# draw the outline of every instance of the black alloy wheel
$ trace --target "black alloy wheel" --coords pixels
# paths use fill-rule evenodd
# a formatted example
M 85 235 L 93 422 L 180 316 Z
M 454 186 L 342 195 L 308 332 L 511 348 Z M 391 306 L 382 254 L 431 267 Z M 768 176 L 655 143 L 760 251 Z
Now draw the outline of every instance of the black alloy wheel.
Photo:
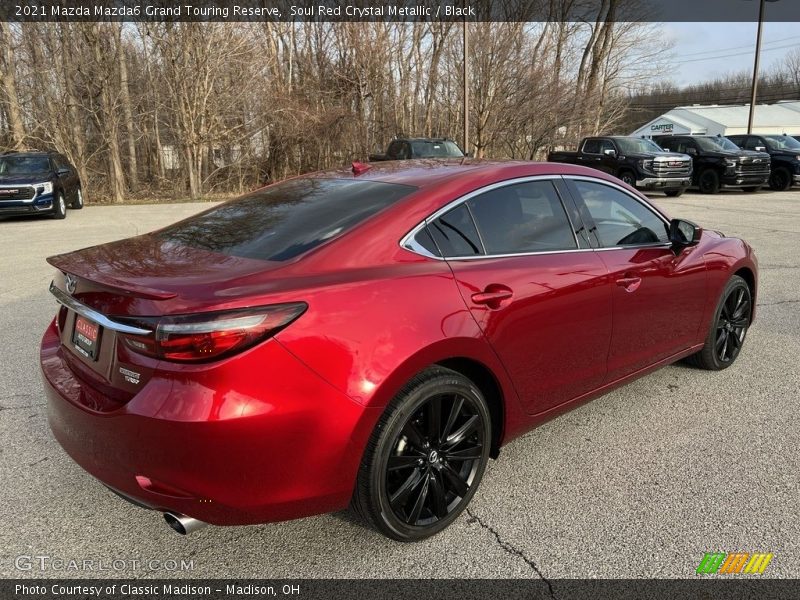
M 440 366 L 425 370 L 409 382 L 390 405 L 373 434 L 360 471 L 353 506 L 365 519 L 387 536 L 402 541 L 420 540 L 441 531 L 456 519 L 475 493 L 488 461 L 491 440 L 490 417 L 485 400 L 472 382 L 460 374 Z
M 630 171 L 623 171 L 619 176 L 622 182 L 635 188 L 636 179 L 634 174 Z
M 791 175 L 787 169 L 782 167 L 778 167 L 771 172 L 769 183 L 770 188 L 776 191 L 786 191 L 791 187 L 792 181 Z
M 752 312 L 752 297 L 750 289 L 746 282 L 740 277 L 735 275 L 729 281 L 724 290 L 715 315 L 715 319 L 702 350 L 688 359 L 692 363 L 702 368 L 710 370 L 722 370 L 732 365 L 740 353 L 750 324 Z
M 720 181 L 719 174 L 713 169 L 705 169 L 699 176 L 698 185 L 701 193 L 710 194 L 715 194 L 719 192 L 720 188 Z

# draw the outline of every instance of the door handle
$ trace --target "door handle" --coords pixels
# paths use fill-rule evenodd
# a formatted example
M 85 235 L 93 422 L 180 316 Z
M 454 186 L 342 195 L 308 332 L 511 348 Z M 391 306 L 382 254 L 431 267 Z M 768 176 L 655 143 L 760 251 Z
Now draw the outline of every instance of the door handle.
M 616 280 L 616 284 L 621 287 L 625 288 L 626 292 L 633 292 L 637 290 L 640 286 L 642 281 L 641 277 L 633 276 L 629 276 Z
M 473 303 L 480 305 L 485 305 L 493 309 L 500 308 L 504 301 L 512 298 L 513 294 L 512 290 L 505 286 L 498 284 L 491 284 L 482 292 L 473 293 L 471 297 Z

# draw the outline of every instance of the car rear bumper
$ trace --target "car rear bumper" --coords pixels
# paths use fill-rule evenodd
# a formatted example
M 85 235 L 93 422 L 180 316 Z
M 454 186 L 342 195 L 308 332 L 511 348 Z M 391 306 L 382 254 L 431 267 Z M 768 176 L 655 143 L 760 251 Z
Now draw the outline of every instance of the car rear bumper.
M 380 413 L 350 400 L 302 364 L 274 339 L 253 349 L 238 361 L 228 361 L 209 369 L 197 369 L 188 377 L 153 376 L 129 402 L 112 412 L 96 413 L 82 403 L 83 396 L 95 394 L 69 367 L 53 323 L 44 334 L 41 349 L 41 362 L 50 426 L 58 442 L 79 465 L 110 488 L 137 503 L 161 511 L 176 511 L 215 525 L 237 525 L 283 520 L 338 510 L 348 506 L 364 446 Z M 252 394 L 244 379 L 258 377 L 260 394 Z

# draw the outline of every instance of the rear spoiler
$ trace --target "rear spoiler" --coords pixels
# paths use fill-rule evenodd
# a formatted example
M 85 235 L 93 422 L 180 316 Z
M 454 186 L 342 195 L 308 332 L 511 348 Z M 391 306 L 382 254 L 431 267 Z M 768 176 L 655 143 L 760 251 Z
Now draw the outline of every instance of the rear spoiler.
M 82 271 L 80 262 L 68 259 L 68 253 L 49 257 L 46 260 L 49 264 L 63 272 L 76 276 L 112 289 L 122 294 L 155 300 L 167 300 L 177 296 L 176 292 L 158 289 L 118 279 L 94 270 L 90 272 Z

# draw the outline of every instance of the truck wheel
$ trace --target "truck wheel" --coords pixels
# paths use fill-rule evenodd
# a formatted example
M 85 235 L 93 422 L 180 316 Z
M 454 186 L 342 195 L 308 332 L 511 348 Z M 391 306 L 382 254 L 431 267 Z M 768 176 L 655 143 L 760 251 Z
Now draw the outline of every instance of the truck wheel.
M 671 190 L 665 191 L 665 195 L 669 197 L 678 197 L 682 195 L 685 191 L 685 189 L 680 189 L 678 190 Z
M 54 206 L 53 211 L 51 214 L 52 218 L 57 219 L 64 219 L 66 216 L 66 202 L 64 197 L 63 192 L 59 192 L 54 202 Z
M 762 186 L 750 186 L 746 187 L 742 187 L 743 191 L 750 193 L 754 193 L 759 191 L 760 190 Z
M 715 194 L 719 192 L 720 188 L 720 178 L 718 173 L 715 169 L 707 168 L 700 173 L 698 181 L 700 192 L 706 194 Z
M 779 167 L 772 171 L 769 181 L 769 186 L 772 190 L 779 191 L 786 191 L 791 187 L 792 179 L 788 170 L 782 167 Z
M 76 196 L 71 205 L 71 209 L 82 209 L 84 205 L 84 201 L 82 193 L 82 189 L 79 187 L 76 192 Z
M 636 179 L 635 174 L 630 171 L 626 170 L 621 172 L 620 171 L 618 178 L 624 183 L 632 187 L 635 187 Z

